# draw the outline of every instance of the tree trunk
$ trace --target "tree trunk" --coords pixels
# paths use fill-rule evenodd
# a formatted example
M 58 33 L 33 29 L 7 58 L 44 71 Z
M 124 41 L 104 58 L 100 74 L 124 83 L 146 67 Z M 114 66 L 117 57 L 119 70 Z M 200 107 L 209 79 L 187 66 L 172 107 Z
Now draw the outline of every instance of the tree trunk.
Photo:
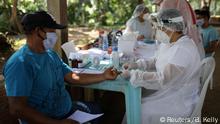
M 208 0 L 208 3 L 209 7 L 210 7 L 212 0 Z
M 10 20 L 10 22 L 15 29 L 16 30 L 19 32 L 22 32 L 22 28 L 19 19 L 18 21 L 17 12 L 17 8 L 18 0 L 13 0 L 13 4 L 12 2 L 13 5 L 12 10 L 12 14 Z
M 201 8 L 205 6 L 206 6 L 210 7 L 212 0 L 201 0 Z
M 145 2 L 142 0 L 138 0 L 138 4 L 141 4 Z

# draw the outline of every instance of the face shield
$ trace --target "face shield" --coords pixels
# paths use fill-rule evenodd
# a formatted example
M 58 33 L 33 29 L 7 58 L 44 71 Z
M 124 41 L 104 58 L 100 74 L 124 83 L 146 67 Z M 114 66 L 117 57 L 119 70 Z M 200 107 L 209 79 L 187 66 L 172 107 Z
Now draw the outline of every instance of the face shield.
M 172 36 L 175 31 L 182 31 L 184 29 L 183 26 L 184 28 L 183 17 L 181 16 L 172 18 L 164 19 L 158 19 L 158 22 L 155 34 L 155 38 L 156 40 L 167 44 L 170 43 L 170 40 Z M 168 36 L 167 33 L 164 33 L 168 30 L 172 32 L 171 36 Z
M 181 16 L 172 18 L 164 19 L 159 19 L 158 21 L 159 25 L 158 23 L 159 26 L 167 29 L 173 31 L 183 31 L 185 27 L 183 17 Z

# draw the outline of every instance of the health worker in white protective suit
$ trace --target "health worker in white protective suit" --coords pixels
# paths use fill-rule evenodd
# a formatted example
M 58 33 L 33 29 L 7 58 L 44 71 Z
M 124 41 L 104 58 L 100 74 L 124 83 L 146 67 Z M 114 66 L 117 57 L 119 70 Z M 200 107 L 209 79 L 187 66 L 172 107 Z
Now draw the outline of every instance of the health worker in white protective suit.
M 203 59 L 205 56 L 205 52 L 203 46 L 202 38 L 199 32 L 199 31 L 196 26 L 196 17 L 195 13 L 192 8 L 188 1 L 186 0 L 153 0 L 152 3 L 158 5 L 159 7 L 159 9 L 177 9 L 183 17 L 184 22 L 185 26 L 184 33 L 188 35 L 191 39 L 192 38 L 196 45 L 200 54 L 200 58 Z
M 140 4 L 138 5 L 137 5 L 133 13 L 132 17 L 128 20 L 126 24 L 126 28 L 124 33 L 130 33 L 128 32 L 136 33 L 138 34 L 137 39 L 138 40 L 144 40 L 151 39 L 152 35 L 152 26 L 149 20 L 148 21 L 148 16 L 149 10 L 144 4 Z
M 130 78 L 131 84 L 135 87 L 143 87 L 143 89 L 153 89 L 157 91 L 150 95 L 146 97 L 142 96 L 142 124 L 160 124 L 160 118 L 163 117 L 167 118 L 168 117 L 176 118 L 183 117 L 189 117 L 199 97 L 200 77 L 199 72 L 201 65 L 200 56 L 198 52 L 197 48 L 194 42 L 188 36 L 183 34 L 184 26 L 183 18 L 180 14 L 178 10 L 174 9 L 168 9 L 164 10 L 160 10 L 158 15 L 159 25 L 157 32 L 156 39 L 162 42 L 159 49 L 156 57 L 150 60 L 138 60 L 136 63 L 124 64 L 125 69 L 121 75 L 125 78 Z M 123 124 L 126 120 L 124 117 Z

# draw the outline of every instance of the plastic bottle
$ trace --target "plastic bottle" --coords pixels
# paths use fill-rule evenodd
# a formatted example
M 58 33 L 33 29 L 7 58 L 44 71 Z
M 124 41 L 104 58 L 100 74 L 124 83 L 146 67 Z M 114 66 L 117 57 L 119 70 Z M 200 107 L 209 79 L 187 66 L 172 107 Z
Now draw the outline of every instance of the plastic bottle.
M 102 46 L 103 44 L 102 49 L 105 51 L 107 51 L 109 44 L 108 43 L 108 39 L 107 34 L 103 34 L 102 36 L 103 38 L 103 42 Z
M 115 33 L 112 38 L 112 43 L 111 41 L 112 47 L 112 49 L 118 49 L 118 38 L 117 40 Z
M 99 31 L 99 35 L 98 48 L 102 49 L 103 45 L 103 37 L 104 31 Z
M 112 64 L 114 67 L 114 68 L 118 69 L 119 67 L 119 55 L 117 47 L 114 47 L 112 53 Z

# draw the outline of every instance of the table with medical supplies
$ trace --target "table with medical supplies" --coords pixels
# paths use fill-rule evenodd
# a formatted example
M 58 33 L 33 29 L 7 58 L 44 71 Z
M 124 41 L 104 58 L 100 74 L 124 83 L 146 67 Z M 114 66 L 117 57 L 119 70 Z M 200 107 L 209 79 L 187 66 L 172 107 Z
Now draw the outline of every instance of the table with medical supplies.
M 141 89 L 140 87 L 134 88 L 129 81 L 130 80 L 126 80 L 119 76 L 118 76 L 116 80 L 110 81 L 105 81 L 100 83 L 84 86 L 82 87 L 102 90 L 114 91 L 118 92 L 122 92 L 125 96 L 126 109 L 127 123 L 130 124 L 141 124 L 141 103 Z M 77 71 L 78 71 L 82 73 L 98 73 L 100 72 L 96 70 L 78 69 L 72 70 Z M 81 87 L 83 86 L 79 86 Z
M 141 124 L 141 88 L 132 86 L 130 82 L 119 75 L 116 80 L 110 81 L 112 80 L 105 81 L 100 83 L 88 85 L 86 86 L 80 86 L 78 87 L 90 88 L 95 89 L 112 91 L 121 92 L 125 95 L 126 112 L 127 122 L 129 124 Z M 105 59 L 102 58 L 98 66 L 93 66 L 93 63 L 91 59 L 89 63 L 81 63 L 80 68 L 73 68 L 73 72 L 74 71 L 78 73 L 100 73 L 104 71 L 105 69 L 106 68 L 111 66 L 109 58 Z M 145 46 L 145 47 L 143 50 L 143 44 L 141 44 L 142 48 L 137 49 L 136 52 L 143 53 L 138 55 L 144 58 L 149 58 L 153 56 L 155 51 L 156 46 Z M 87 52 L 89 51 L 82 51 L 80 52 L 81 54 Z M 75 56 L 76 58 L 76 55 L 70 54 L 70 56 Z M 87 58 L 84 56 L 80 57 L 83 58 Z M 144 52 L 144 50 L 148 50 Z M 94 53 L 92 56 L 94 57 Z

